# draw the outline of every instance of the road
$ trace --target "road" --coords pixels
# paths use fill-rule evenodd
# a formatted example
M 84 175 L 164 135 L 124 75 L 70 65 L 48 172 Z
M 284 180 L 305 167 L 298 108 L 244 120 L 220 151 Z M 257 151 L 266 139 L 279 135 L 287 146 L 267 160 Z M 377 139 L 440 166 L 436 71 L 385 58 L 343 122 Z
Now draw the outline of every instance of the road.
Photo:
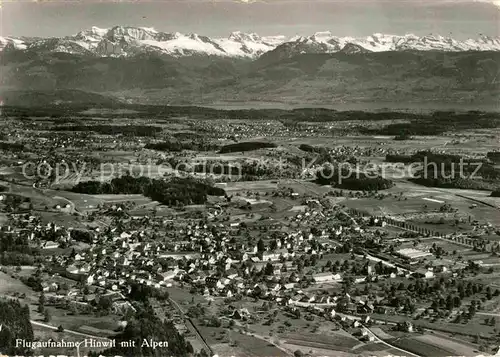
M 79 215 L 83 215 L 78 211 L 77 212 L 74 202 L 64 197 L 60 196 L 54 196 L 51 198 L 66 201 L 70 206 L 70 213 L 75 213 Z
M 375 335 L 370 329 L 365 326 L 362 325 L 363 328 L 367 330 L 370 335 L 374 337 L 375 341 L 376 342 L 381 343 L 393 349 L 403 352 L 406 356 L 421 357 L 421 356 L 416 354 L 402 349 L 392 345 L 386 342 Z
M 35 190 L 39 194 L 48 198 L 59 200 L 63 200 L 69 204 L 71 208 L 70 212 L 75 213 L 79 215 L 82 215 L 82 213 L 76 210 L 75 204 L 67 198 L 59 196 L 51 196 L 48 191 L 52 191 L 54 193 L 58 191 L 47 189 L 43 189 L 36 186 L 36 182 L 31 185 L 25 183 L 19 182 L 15 182 L 11 180 L 7 180 L 3 179 L 0 182 L 4 182 L 13 185 L 21 186 L 25 187 L 29 187 Z
M 87 334 L 71 330 L 69 330 L 65 329 L 64 332 L 67 333 L 78 336 L 95 339 L 104 340 L 108 340 L 110 339 L 104 337 Z M 39 322 L 38 321 L 30 320 L 31 324 L 37 326 L 44 327 L 53 330 L 57 330 L 58 328 L 54 326 Z
M 267 343 L 271 344 L 280 350 L 288 355 L 291 355 L 292 353 L 292 352 L 280 346 L 273 342 L 269 339 L 264 336 L 257 334 L 253 332 L 242 332 L 253 337 L 264 341 Z M 242 326 L 241 324 L 237 323 L 238 326 Z
M 185 313 L 181 306 L 174 300 L 170 298 L 169 299 L 170 303 L 178 310 L 181 315 L 181 316 L 187 323 L 190 330 L 195 333 L 199 340 L 203 343 L 210 355 L 213 355 L 213 352 L 210 346 L 208 345 L 203 337 L 192 321 Z
M 496 313 L 480 312 L 476 312 L 476 315 L 490 316 L 495 317 L 500 317 L 500 313 Z

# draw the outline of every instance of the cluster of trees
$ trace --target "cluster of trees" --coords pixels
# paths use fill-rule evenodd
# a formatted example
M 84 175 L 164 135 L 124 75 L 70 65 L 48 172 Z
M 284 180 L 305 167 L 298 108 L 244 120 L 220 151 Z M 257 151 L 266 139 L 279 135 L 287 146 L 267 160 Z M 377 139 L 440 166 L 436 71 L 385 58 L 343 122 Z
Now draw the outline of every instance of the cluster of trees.
M 389 135 L 393 136 L 404 135 L 427 135 L 431 136 L 440 135 L 445 132 L 450 131 L 457 131 L 470 129 L 495 128 L 499 126 L 500 115 L 497 113 L 487 113 L 472 111 L 463 113 L 449 112 L 442 112 L 438 111 L 428 115 L 419 115 L 415 117 L 408 123 L 396 123 L 387 125 L 381 128 L 371 129 L 373 128 L 361 128 L 362 132 L 374 135 Z
M 99 181 L 92 181 L 82 182 L 76 185 L 72 189 L 73 192 L 89 194 L 141 194 L 163 204 L 170 206 L 175 206 L 206 203 L 208 195 L 219 196 L 225 196 L 226 194 L 222 188 L 214 187 L 206 181 L 190 177 L 173 177 L 167 180 L 153 179 L 146 177 L 140 177 L 136 178 L 130 175 L 126 175 L 119 178 L 115 178 L 108 183 L 104 183 Z
M 224 153 L 243 152 L 250 151 L 267 148 L 276 148 L 277 146 L 276 144 L 267 142 L 260 142 L 254 141 L 256 142 L 242 142 L 233 144 L 229 144 L 224 146 L 220 149 L 219 153 Z
M 329 259 L 322 269 L 323 272 L 328 271 L 334 273 L 348 273 L 352 275 L 364 275 L 368 274 L 369 267 L 369 263 L 361 261 L 360 262 L 345 260 L 343 262 L 337 261 L 333 262 Z M 387 275 L 397 271 L 397 268 L 389 267 L 379 262 L 374 265 L 374 272 L 378 275 Z
M 490 190 L 494 188 L 494 184 L 481 180 L 476 180 L 469 178 L 456 178 L 456 179 L 440 177 L 434 178 L 427 178 L 422 177 L 418 178 L 410 179 L 410 180 L 418 184 L 429 187 L 452 188 L 462 189 L 481 190 Z
M 458 155 L 446 154 L 439 154 L 428 151 L 421 151 L 411 156 L 399 155 L 386 155 L 386 162 L 406 163 L 404 164 L 417 163 L 422 163 L 422 167 L 411 180 L 422 185 L 432 187 L 475 189 L 481 189 L 486 190 L 498 187 L 498 179 L 500 179 L 500 171 L 490 164 L 481 160 L 468 160 Z
M 197 132 L 175 132 L 177 133 L 173 133 L 172 136 L 179 140 L 194 140 L 203 138 L 203 135 Z
M 386 179 L 379 176 L 373 177 L 360 172 L 352 172 L 345 168 L 337 168 L 329 165 L 319 169 L 316 173 L 316 183 L 323 185 L 329 185 L 343 189 L 363 191 L 377 191 L 390 188 L 395 184 L 390 180 Z
M 485 287 L 479 283 L 469 282 L 465 283 L 461 279 L 457 278 L 446 279 L 440 278 L 439 280 L 435 280 L 431 285 L 429 282 L 418 279 L 412 284 L 403 287 L 402 290 L 405 290 L 408 294 L 416 296 L 416 297 L 432 299 L 433 303 L 432 308 L 436 309 L 443 308 L 450 310 L 461 306 L 463 300 L 478 294 L 484 294 L 485 299 L 490 300 L 494 297 L 500 295 L 500 291 L 491 289 L 489 286 Z M 441 296 L 437 300 L 435 299 L 436 295 Z
M 178 333 L 177 329 L 172 321 L 162 321 L 150 311 L 141 311 L 137 316 L 128 321 L 127 325 L 122 333 L 115 337 L 116 341 L 116 347 L 101 352 L 100 355 L 107 356 L 117 356 L 133 357 L 137 356 L 150 357 L 154 357 L 173 356 L 182 357 L 190 355 L 194 353 L 193 348 L 189 342 L 185 341 L 184 337 Z M 143 343 L 144 340 L 157 342 L 168 341 L 168 347 L 161 346 L 154 348 Z M 121 346 L 121 342 L 127 342 L 133 340 L 136 342 L 134 347 L 125 347 Z
M 8 234 L 0 230 L 0 264 L 5 265 L 17 266 L 24 265 L 33 265 L 35 260 L 34 256 L 38 252 L 29 246 L 27 237 L 16 235 Z
M 2 326 L 0 333 L 0 349 L 3 354 L 14 356 L 15 355 L 32 355 L 33 351 L 28 348 L 16 347 L 16 339 L 20 339 L 28 341 L 34 341 L 34 336 L 30 319 L 30 313 L 28 305 L 22 306 L 18 300 L 0 300 L 0 326 Z
M 199 173 L 207 173 L 217 175 L 227 175 L 240 176 L 240 179 L 244 181 L 252 181 L 256 179 L 271 177 L 276 177 L 279 172 L 277 172 L 276 168 L 270 165 L 256 161 L 244 162 L 237 166 L 228 163 L 218 162 L 212 162 L 197 164 L 193 165 L 193 171 Z
M 25 277 L 20 277 L 21 282 L 28 286 L 35 291 L 42 291 L 43 289 L 42 285 L 42 281 L 40 277 L 39 276 L 31 275 L 33 276 Z
M 144 147 L 147 149 L 162 151 L 180 152 L 184 150 L 203 151 L 214 151 L 219 149 L 219 145 L 205 140 L 190 140 L 184 141 L 172 140 L 169 140 L 156 143 L 149 143 Z
M 162 131 L 162 127 L 143 125 L 75 125 L 55 126 L 50 130 L 55 131 L 68 131 L 75 132 L 73 131 L 86 132 L 94 132 L 99 134 L 108 135 L 140 136 L 141 137 L 151 137 L 155 136 Z
M 282 120 L 293 121 L 329 122 L 330 121 L 369 121 L 390 120 L 401 119 L 401 112 L 367 112 L 354 110 L 350 111 L 337 111 L 332 109 L 320 108 L 300 108 L 285 112 L 278 117 Z M 423 114 L 405 113 L 405 117 L 408 119 L 419 119 L 427 117 Z
M 323 147 L 308 145 L 310 144 L 301 144 L 299 147 L 300 150 L 311 153 L 321 153 L 327 151 L 327 149 Z
M 37 311 L 42 314 L 43 314 L 44 318 L 44 322 L 46 322 L 46 323 L 50 321 L 51 317 L 50 313 L 48 309 L 46 309 L 46 304 L 47 300 L 44 293 L 42 292 L 39 298 L 39 303 Z
M 73 240 L 77 241 L 91 244 L 94 238 L 94 233 L 88 230 L 76 229 L 74 229 L 70 231 L 70 236 Z
M 14 194 L 6 194 L 3 203 L 5 207 L 5 211 L 10 213 L 13 212 L 17 212 L 23 208 L 22 205 L 31 201 L 29 197 L 25 197 Z M 33 205 L 29 204 L 29 206 L 24 206 L 26 209 L 26 207 L 30 207 Z
M 385 160 L 386 162 L 393 163 L 399 163 L 410 164 L 414 162 L 415 162 L 413 156 L 414 155 L 407 155 L 391 154 L 387 154 Z
M 160 300 L 166 300 L 170 297 L 166 290 L 157 289 L 146 285 L 134 283 L 131 285 L 131 289 L 129 295 L 128 295 L 132 300 L 144 303 L 147 303 L 148 299 L 153 298 Z
M 398 141 L 411 140 L 412 138 L 412 136 L 410 134 L 406 133 L 402 133 L 397 135 L 394 137 L 394 140 Z
M 24 145 L 19 143 L 15 143 L 2 141 L 0 143 L 0 150 L 11 151 L 23 151 L 24 147 Z
M 486 156 L 487 158 L 488 159 L 494 163 L 500 163 L 500 152 L 496 151 L 494 152 L 488 152 Z
M 453 163 L 460 163 L 461 159 L 465 163 L 469 162 L 459 155 L 439 153 L 435 153 L 431 151 L 427 150 L 423 150 L 411 155 L 392 155 L 390 154 L 386 155 L 386 162 L 407 163 L 416 163 L 421 162 L 434 163 L 438 165 L 444 164 L 442 165 L 448 166 Z

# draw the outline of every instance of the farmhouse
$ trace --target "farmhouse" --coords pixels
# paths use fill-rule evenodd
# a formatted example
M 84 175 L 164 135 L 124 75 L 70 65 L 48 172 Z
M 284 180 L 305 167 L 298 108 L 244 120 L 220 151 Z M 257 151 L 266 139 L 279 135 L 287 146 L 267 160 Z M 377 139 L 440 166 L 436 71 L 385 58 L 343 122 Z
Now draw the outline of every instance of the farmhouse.
M 425 252 L 417 249 L 411 248 L 403 248 L 405 249 L 397 250 L 396 254 L 410 261 L 410 265 L 416 263 L 425 257 L 430 256 L 433 254 L 429 252 Z
M 334 274 L 326 272 L 325 273 L 321 273 L 315 274 L 313 276 L 314 281 L 317 283 L 334 282 L 338 282 L 342 280 L 340 274 Z
M 418 277 L 424 278 L 427 279 L 432 278 L 434 277 L 434 273 L 432 271 L 425 269 L 419 269 L 413 273 L 413 276 Z
M 177 274 L 178 274 L 180 270 L 178 269 L 173 269 L 175 270 L 170 270 L 159 274 L 161 278 L 161 280 L 165 281 L 174 279 Z

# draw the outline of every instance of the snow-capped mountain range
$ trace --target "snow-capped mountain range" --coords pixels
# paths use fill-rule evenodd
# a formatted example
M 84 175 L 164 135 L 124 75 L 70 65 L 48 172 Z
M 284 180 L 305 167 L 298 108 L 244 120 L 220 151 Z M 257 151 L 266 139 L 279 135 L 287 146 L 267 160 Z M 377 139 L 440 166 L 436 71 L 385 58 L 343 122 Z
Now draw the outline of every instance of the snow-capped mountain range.
M 479 36 L 479 38 L 462 41 L 437 35 L 418 36 L 411 34 L 400 36 L 396 35 L 374 34 L 365 38 L 337 37 L 328 32 L 320 32 L 308 37 L 287 38 L 283 36 L 268 36 L 262 37 L 254 33 L 234 32 L 226 38 L 215 38 L 194 34 L 168 33 L 158 32 L 151 28 L 144 28 L 116 26 L 110 29 L 103 29 L 96 27 L 80 32 L 73 36 L 58 38 L 24 38 L 0 37 L 0 51 L 8 49 L 31 50 L 46 52 L 59 52 L 90 55 L 102 57 L 124 57 L 144 53 L 160 53 L 178 57 L 198 55 L 243 58 L 255 58 L 272 51 L 278 51 L 281 56 L 291 56 L 303 53 L 333 53 L 342 51 L 348 53 L 416 50 L 421 51 L 437 50 L 442 51 L 500 51 L 500 37 Z

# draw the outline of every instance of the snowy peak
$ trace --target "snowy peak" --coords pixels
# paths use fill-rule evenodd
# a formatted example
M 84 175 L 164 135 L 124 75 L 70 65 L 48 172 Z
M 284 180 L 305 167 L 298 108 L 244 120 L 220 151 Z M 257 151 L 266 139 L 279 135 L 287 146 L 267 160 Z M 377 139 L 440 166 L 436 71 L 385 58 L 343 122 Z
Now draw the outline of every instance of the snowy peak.
M 316 33 L 310 36 L 298 36 L 288 39 L 284 36 L 260 36 L 255 33 L 248 33 L 237 31 L 224 38 L 213 38 L 197 34 L 190 34 L 157 32 L 154 28 L 142 27 L 118 26 L 110 28 L 100 28 L 95 26 L 74 35 L 61 38 L 34 38 L 28 39 L 24 38 L 0 37 L 0 50 L 30 50 L 44 52 L 61 52 L 102 57 L 110 56 L 112 57 L 131 56 L 142 53 L 153 53 L 164 54 L 176 57 L 189 56 L 215 56 L 253 59 L 265 54 L 270 55 L 278 53 L 278 58 L 286 58 L 305 53 L 333 53 L 341 51 L 346 54 L 391 51 L 500 51 L 500 37 L 492 37 L 481 35 L 476 39 L 461 41 L 448 37 L 430 34 L 425 36 L 418 36 L 413 34 L 399 35 L 392 35 L 377 33 L 364 37 L 338 37 L 328 31 Z
M 114 42 L 122 40 L 133 40 L 137 41 L 150 40 L 156 40 L 158 33 L 151 29 L 143 28 L 129 27 L 115 26 L 106 33 L 105 37 L 109 40 Z
M 255 58 L 265 52 L 270 51 L 287 39 L 283 36 L 273 36 L 262 38 L 254 33 L 247 34 L 239 31 L 231 33 L 228 38 L 211 38 L 197 34 L 167 33 L 159 32 L 152 28 L 116 26 L 110 29 L 103 29 L 96 27 L 80 32 L 73 37 L 65 38 L 69 40 L 73 39 L 77 44 L 91 51 L 98 56 L 127 56 L 143 52 L 154 52 L 166 54 L 177 57 L 185 56 L 202 55 L 230 57 L 244 57 Z
M 5 37 L 0 37 L 0 51 L 4 49 L 4 48 L 8 48 L 22 50 L 26 49 L 26 47 L 25 43 L 21 40 L 13 38 Z
M 299 54 L 308 53 L 332 53 L 341 52 L 350 54 L 357 53 L 394 51 L 494 51 L 500 51 L 500 37 L 494 38 L 486 36 L 480 36 L 477 40 L 472 39 L 461 41 L 456 40 L 450 37 L 446 37 L 432 34 L 420 37 L 413 34 L 407 34 L 402 36 L 377 33 L 366 37 L 354 38 L 356 37 L 338 37 L 333 35 L 329 32 L 318 32 L 309 37 L 299 36 L 293 38 L 289 41 L 280 45 L 268 55 L 276 54 L 278 58 L 291 57 Z
M 255 33 L 251 33 L 249 34 L 238 31 L 234 32 L 232 32 L 228 38 L 230 40 L 238 42 L 243 42 L 248 41 L 253 42 L 257 42 L 261 41 L 261 40 L 260 36 Z

